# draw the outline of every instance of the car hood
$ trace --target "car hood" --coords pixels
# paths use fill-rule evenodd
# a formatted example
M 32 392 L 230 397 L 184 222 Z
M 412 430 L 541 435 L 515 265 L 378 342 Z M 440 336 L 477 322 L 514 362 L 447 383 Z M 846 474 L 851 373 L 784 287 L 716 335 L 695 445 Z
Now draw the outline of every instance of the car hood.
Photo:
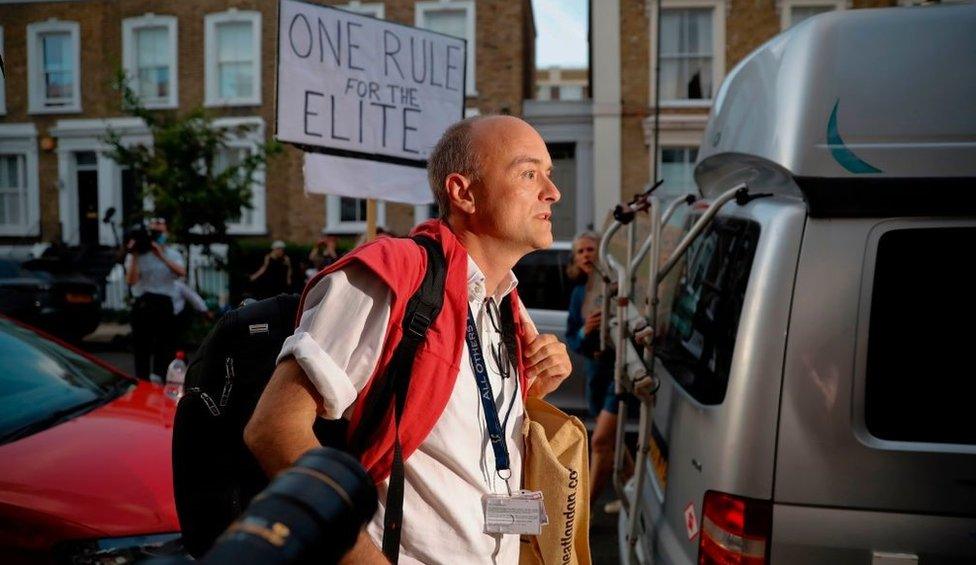
M 125 394 L 92 411 L 43 431 L 0 447 L 0 530 L 17 537 L 16 529 L 40 542 L 93 537 L 112 537 L 151 533 L 174 532 L 179 530 L 173 495 L 171 459 L 172 426 L 176 403 L 164 394 L 161 386 L 140 381 Z
M 35 277 L 26 276 L 22 277 L 0 279 L 0 287 L 25 287 L 34 288 L 51 285 L 50 281 Z

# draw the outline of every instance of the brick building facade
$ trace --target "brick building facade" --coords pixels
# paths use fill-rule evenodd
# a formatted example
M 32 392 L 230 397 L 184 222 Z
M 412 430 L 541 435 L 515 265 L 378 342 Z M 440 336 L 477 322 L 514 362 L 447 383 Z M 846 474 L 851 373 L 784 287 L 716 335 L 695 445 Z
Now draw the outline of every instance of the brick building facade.
M 123 68 L 146 79 L 147 100 L 162 112 L 184 112 L 203 106 L 223 124 L 252 124 L 258 133 L 234 142 L 227 159 L 274 134 L 277 0 L 202 0 L 196 1 L 110 0 L 18 1 L 0 0 L 0 49 L 6 63 L 6 77 L 0 85 L 0 168 L 5 171 L 0 181 L 0 246 L 26 245 L 60 238 L 70 244 L 113 244 L 111 229 L 100 221 L 109 207 L 132 209 L 134 192 L 127 177 L 105 154 L 102 139 L 108 127 L 123 134 L 125 142 L 149 142 L 144 126 L 121 113 L 119 93 L 112 87 L 116 72 Z M 473 39 L 473 84 L 467 94 L 466 113 L 522 113 L 522 102 L 533 93 L 535 31 L 530 0 L 389 0 L 372 2 L 327 2 L 400 23 L 434 29 Z M 343 233 L 362 231 L 361 208 L 355 201 L 303 193 L 302 152 L 287 146 L 284 153 L 272 159 L 255 189 L 254 208 L 231 231 L 239 235 L 308 243 L 325 230 Z M 387 228 L 402 234 L 430 212 L 427 207 L 387 204 L 381 215 Z
M 610 33 L 610 41 L 619 40 L 620 66 L 620 144 L 621 148 L 619 193 L 603 194 L 602 202 L 628 199 L 653 177 L 655 159 L 665 181 L 664 192 L 679 193 L 693 188 L 693 168 L 713 97 L 726 74 L 748 54 L 775 35 L 806 18 L 827 10 L 874 8 L 899 5 L 895 0 L 777 0 L 759 3 L 734 0 L 662 0 L 661 90 L 658 141 L 659 150 L 655 148 L 654 95 L 655 85 L 654 62 L 657 43 L 655 35 L 657 2 L 653 0 L 619 0 L 619 27 Z M 606 27 L 592 31 L 593 42 L 606 40 Z M 607 9 L 606 3 L 593 1 L 591 10 Z M 593 87 L 596 97 L 601 85 L 596 83 Z

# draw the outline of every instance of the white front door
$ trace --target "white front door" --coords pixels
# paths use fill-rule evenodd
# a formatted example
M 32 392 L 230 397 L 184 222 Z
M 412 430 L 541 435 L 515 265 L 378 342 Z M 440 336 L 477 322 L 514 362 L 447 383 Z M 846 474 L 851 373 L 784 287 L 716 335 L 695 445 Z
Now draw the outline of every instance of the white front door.
M 121 133 L 125 144 L 141 143 L 151 145 L 151 138 L 141 120 L 130 118 L 118 118 L 107 120 L 59 120 L 50 133 L 58 139 L 59 213 L 63 241 L 69 245 L 100 245 L 113 246 L 117 244 L 113 226 L 120 236 L 125 227 L 123 223 L 125 212 L 136 204 L 127 201 L 133 198 L 123 198 L 123 171 L 107 153 L 109 148 L 103 140 L 110 129 Z M 111 223 L 102 222 L 110 208 L 116 209 Z

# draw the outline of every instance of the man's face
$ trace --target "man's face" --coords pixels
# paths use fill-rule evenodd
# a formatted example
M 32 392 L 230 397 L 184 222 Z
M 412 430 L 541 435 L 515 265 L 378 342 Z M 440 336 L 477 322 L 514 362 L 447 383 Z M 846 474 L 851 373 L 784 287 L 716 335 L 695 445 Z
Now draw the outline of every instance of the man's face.
M 470 222 L 481 234 L 501 240 L 516 246 L 524 253 L 548 247 L 552 242 L 551 206 L 560 199 L 560 192 L 551 180 L 552 162 L 544 141 L 532 127 L 517 118 L 499 117 L 474 123 L 475 147 L 481 157 L 481 177 L 472 186 L 475 208 Z

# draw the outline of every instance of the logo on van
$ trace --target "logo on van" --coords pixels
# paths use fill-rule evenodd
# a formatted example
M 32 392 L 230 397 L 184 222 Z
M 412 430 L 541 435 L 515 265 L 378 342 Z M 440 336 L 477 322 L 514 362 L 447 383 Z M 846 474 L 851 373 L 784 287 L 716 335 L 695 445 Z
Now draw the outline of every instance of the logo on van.
M 689 541 L 693 541 L 699 532 L 699 525 L 695 510 L 694 503 L 690 502 L 684 511 L 685 525 L 687 535 Z
M 850 172 L 855 174 L 874 173 L 883 172 L 860 158 L 850 149 L 846 145 L 839 133 L 837 119 L 837 115 L 839 103 L 839 98 L 835 104 L 828 121 L 827 128 L 827 144 L 834 159 L 843 167 Z

